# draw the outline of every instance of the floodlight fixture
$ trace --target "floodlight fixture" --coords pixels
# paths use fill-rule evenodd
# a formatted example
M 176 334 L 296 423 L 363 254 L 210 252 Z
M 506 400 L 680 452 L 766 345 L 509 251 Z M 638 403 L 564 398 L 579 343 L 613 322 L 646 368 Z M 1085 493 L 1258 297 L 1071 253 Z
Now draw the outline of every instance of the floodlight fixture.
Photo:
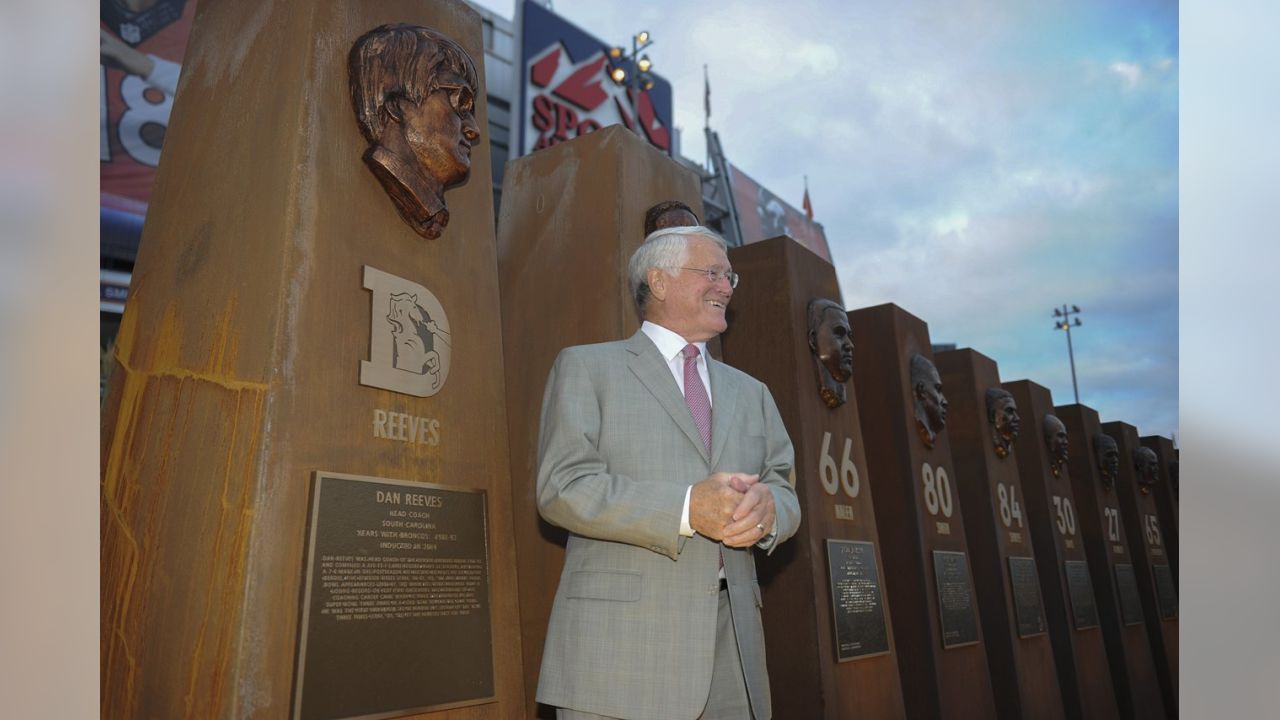
M 1080 318 L 1076 317 L 1072 323 L 1072 316 L 1081 312 L 1080 308 L 1074 304 L 1069 306 L 1065 304 L 1060 308 L 1054 308 L 1053 317 L 1062 318 L 1061 322 L 1055 321 L 1054 326 L 1055 330 L 1062 330 L 1066 331 L 1074 395 L 1076 404 L 1080 403 L 1071 336 L 1071 327 L 1078 327 L 1082 325 Z

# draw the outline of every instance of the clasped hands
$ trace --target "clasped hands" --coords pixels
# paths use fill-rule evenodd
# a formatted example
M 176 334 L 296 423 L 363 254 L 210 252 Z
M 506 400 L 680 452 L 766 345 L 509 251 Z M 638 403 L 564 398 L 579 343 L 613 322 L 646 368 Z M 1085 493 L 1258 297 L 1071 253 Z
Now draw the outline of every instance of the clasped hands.
M 766 485 L 759 483 L 759 474 L 715 473 L 693 485 L 690 496 L 689 523 L 695 532 L 731 547 L 749 547 L 759 542 L 773 527 L 775 520 L 775 510 L 772 492 Z

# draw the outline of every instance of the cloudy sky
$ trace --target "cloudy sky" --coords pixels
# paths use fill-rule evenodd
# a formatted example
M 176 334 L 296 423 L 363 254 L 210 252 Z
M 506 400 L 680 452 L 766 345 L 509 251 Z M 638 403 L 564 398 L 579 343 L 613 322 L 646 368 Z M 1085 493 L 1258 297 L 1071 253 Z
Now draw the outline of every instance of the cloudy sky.
M 623 43 L 640 28 L 651 31 L 656 71 L 671 81 L 684 156 L 703 160 L 703 63 L 709 67 L 712 119 L 729 160 L 798 208 L 807 174 L 816 220 L 824 225 L 848 308 L 893 302 L 928 322 L 932 340 L 975 349 L 997 360 L 1004 380 L 1029 378 L 1051 389 L 1057 404 L 1073 401 L 1065 333 L 1055 330 L 1051 311 L 1065 303 L 1080 306 L 1084 325 L 1072 331 L 1081 399 L 1108 420 L 1126 420 L 1145 434 L 1169 434 L 1178 430 L 1178 8 L 1176 2 L 1140 0 L 916 0 L 683 2 L 656 0 L 642 4 L 604 0 L 555 0 L 554 11 L 607 42 Z M 510 18 L 515 5 L 509 0 L 479 2 Z

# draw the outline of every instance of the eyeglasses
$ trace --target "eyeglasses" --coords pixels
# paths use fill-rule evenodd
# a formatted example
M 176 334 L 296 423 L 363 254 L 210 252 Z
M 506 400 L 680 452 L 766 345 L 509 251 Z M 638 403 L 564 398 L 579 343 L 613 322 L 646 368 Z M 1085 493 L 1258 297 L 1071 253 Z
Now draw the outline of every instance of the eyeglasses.
M 447 79 L 438 78 L 432 87 L 432 91 L 438 90 L 446 93 L 452 108 L 459 114 L 474 113 L 474 91 L 463 82 L 452 82 Z
M 737 288 L 740 276 L 731 270 L 722 271 L 710 268 L 705 268 L 679 267 L 678 269 L 693 271 L 703 274 L 710 283 L 716 283 L 723 279 L 727 279 L 731 289 Z

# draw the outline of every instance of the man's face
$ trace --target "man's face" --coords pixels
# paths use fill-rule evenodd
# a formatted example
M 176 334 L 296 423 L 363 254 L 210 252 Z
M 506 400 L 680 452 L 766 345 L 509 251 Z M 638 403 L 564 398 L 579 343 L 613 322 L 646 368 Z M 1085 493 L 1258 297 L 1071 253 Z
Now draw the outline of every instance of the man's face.
M 658 269 L 665 291 L 660 302 L 659 316 L 654 319 L 691 342 L 702 342 L 717 336 L 727 328 L 725 312 L 733 291 L 726 277 L 712 283 L 701 270 L 727 271 L 732 269 L 726 254 L 714 241 L 694 237 L 689 240 L 684 267 L 698 270 L 677 269 L 670 275 Z
M 828 309 L 822 313 L 822 321 L 816 330 L 815 342 L 816 346 L 815 353 L 820 361 L 836 381 L 845 382 L 851 377 L 853 366 L 853 345 L 850 338 L 850 329 L 847 316 L 844 312 Z
M 1098 456 L 1099 469 L 1108 485 L 1112 483 L 1118 475 L 1120 456 L 1117 444 L 1108 436 L 1103 435 L 1096 442 L 1096 451 Z
M 1012 397 L 1002 396 L 995 402 L 995 427 L 1000 436 L 1010 443 L 1016 440 L 1020 429 L 1020 418 L 1015 401 Z
M 437 77 L 437 89 L 428 94 L 418 106 L 404 99 L 400 105 L 404 115 L 403 129 L 405 140 L 423 171 L 440 183 L 444 189 L 465 181 L 469 175 L 472 147 L 480 138 L 479 126 L 474 116 L 474 96 L 469 84 L 454 74 L 442 68 Z
M 942 384 L 936 368 L 930 365 L 924 381 L 917 383 L 917 393 L 926 415 L 930 427 L 935 433 L 940 431 L 945 427 L 948 404 L 942 392 Z
M 1159 465 L 1158 459 L 1154 451 L 1147 447 L 1140 447 L 1137 452 L 1137 459 L 1138 479 L 1140 484 L 1149 487 L 1157 481 Z
M 1055 415 L 1046 415 L 1044 419 L 1044 431 L 1046 444 L 1049 450 L 1051 460 L 1057 464 L 1065 463 L 1069 457 L 1069 445 L 1067 432 L 1064 424 Z

